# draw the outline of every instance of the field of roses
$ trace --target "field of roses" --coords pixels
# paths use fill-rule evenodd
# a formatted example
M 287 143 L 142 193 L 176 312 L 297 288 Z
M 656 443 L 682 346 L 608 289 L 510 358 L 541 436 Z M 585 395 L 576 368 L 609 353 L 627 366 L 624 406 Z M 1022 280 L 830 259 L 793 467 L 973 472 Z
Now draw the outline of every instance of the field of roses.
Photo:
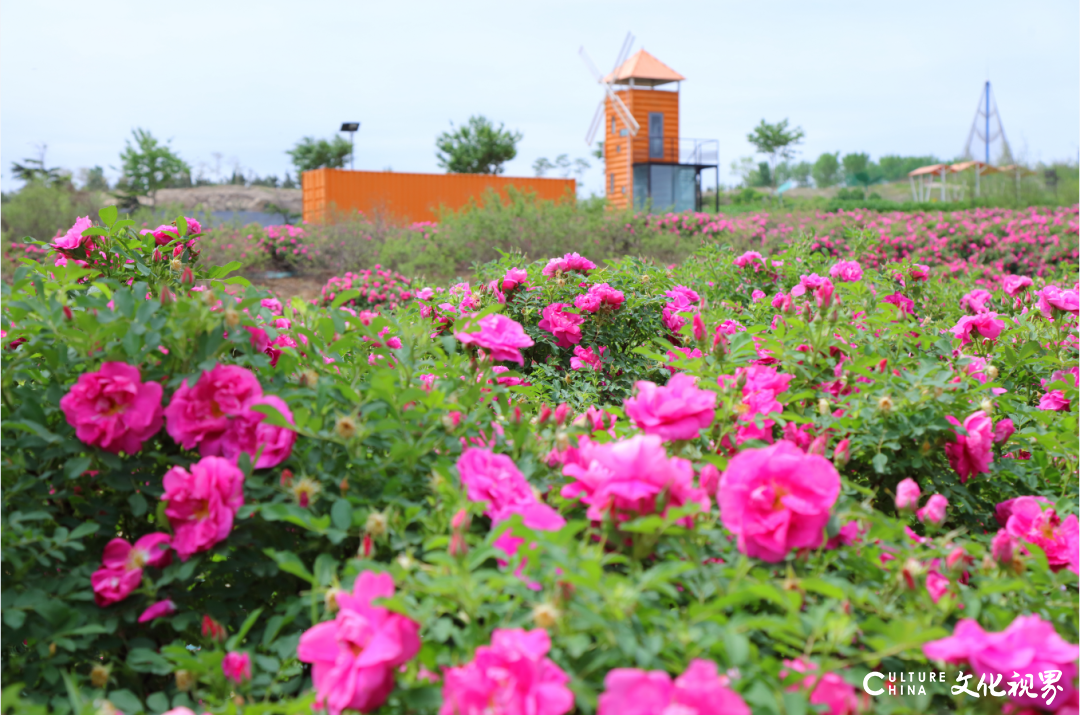
M 285 300 L 233 274 L 240 264 L 206 265 L 200 225 L 189 218 L 144 231 L 109 207 L 39 247 L 2 287 L 2 519 L 0 537 L 3 712 L 100 714 L 381 712 L 450 715 L 633 715 L 929 713 L 1075 713 L 1079 711 L 1078 362 L 1077 208 L 972 216 L 961 235 L 924 214 L 889 217 L 896 241 L 859 218 L 824 232 L 799 226 L 750 250 L 696 217 L 659 217 L 665 231 L 690 231 L 694 252 L 673 266 L 629 256 L 593 260 L 584 249 L 534 261 L 515 251 L 477 267 L 470 281 L 428 286 L 379 264 L 332 278 L 317 301 Z M 862 683 L 891 685 L 901 692 L 867 695 Z

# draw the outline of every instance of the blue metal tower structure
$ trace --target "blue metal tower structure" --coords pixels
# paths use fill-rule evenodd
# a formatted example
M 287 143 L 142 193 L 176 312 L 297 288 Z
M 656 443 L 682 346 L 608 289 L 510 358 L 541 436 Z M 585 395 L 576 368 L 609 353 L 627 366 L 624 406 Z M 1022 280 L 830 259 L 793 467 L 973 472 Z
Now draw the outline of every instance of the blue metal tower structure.
M 989 165 L 991 161 L 990 153 L 992 144 L 1000 139 L 1002 147 L 1001 158 L 1007 162 L 1012 160 L 1011 152 L 1007 141 L 999 112 L 991 91 L 991 82 L 987 80 L 980 95 L 979 101 L 974 119 L 967 140 L 964 151 L 964 156 L 971 159 L 975 158 L 974 151 L 980 142 L 984 144 L 984 163 Z M 993 120 L 995 127 L 990 128 Z

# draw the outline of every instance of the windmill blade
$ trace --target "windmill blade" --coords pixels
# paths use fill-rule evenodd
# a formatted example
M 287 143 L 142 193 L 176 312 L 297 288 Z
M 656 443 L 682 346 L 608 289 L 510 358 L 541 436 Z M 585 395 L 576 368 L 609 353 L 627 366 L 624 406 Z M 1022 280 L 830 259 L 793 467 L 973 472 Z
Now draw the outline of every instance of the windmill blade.
M 607 83 L 603 83 L 607 96 L 611 101 L 615 111 L 619 116 L 622 121 L 627 127 L 631 136 L 635 136 L 640 129 L 640 125 L 623 102 L 616 93 L 611 90 L 611 86 Z
M 592 61 L 583 46 L 579 48 L 579 54 L 588 69 L 598 84 L 603 82 L 603 76 Z
M 623 44 L 617 57 L 612 73 L 618 70 L 626 60 L 629 55 L 631 49 L 636 38 L 632 34 L 631 32 L 628 32 Z
M 592 145 L 596 134 L 602 124 L 604 115 L 604 102 L 602 99 L 598 106 L 591 123 L 586 138 L 586 143 L 589 147 Z

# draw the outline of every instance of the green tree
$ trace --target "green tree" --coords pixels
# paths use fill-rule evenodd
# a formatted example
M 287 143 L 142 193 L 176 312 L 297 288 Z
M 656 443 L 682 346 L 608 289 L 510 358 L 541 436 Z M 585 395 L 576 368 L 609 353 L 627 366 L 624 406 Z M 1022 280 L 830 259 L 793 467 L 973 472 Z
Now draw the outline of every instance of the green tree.
M 90 169 L 79 169 L 79 176 L 83 191 L 98 191 L 103 192 L 109 190 L 109 185 L 101 166 L 95 166 Z
M 769 124 L 763 119 L 747 137 L 748 142 L 755 146 L 756 152 L 768 156 L 770 169 L 774 169 L 779 161 L 787 161 L 794 157 L 794 147 L 800 144 L 806 133 L 799 127 L 788 129 L 788 118 L 775 124 Z M 775 172 L 771 170 L 770 178 Z
M 940 163 L 939 159 L 933 155 L 909 157 L 894 155 L 881 156 L 878 162 L 882 176 L 887 181 L 894 181 L 905 180 L 909 172 L 920 167 Z
M 760 162 L 752 178 L 752 185 L 758 187 L 768 187 L 773 185 L 773 175 L 768 162 Z
M 122 175 L 117 187 L 130 205 L 139 196 L 146 196 L 150 198 L 152 207 L 156 202 L 156 194 L 159 189 L 186 185 L 190 185 L 191 167 L 169 148 L 168 143 L 161 143 L 146 130 L 139 128 L 132 130 L 134 145 L 129 138 L 124 151 L 120 154 Z
M 503 164 L 517 156 L 516 145 L 522 138 L 521 132 L 508 132 L 501 123 L 497 129 L 489 120 L 482 116 L 472 116 L 466 125 L 441 134 L 436 141 L 438 164 L 450 173 L 500 174 L 503 170 Z
M 791 176 L 796 182 L 798 186 L 803 187 L 809 186 L 811 177 L 812 167 L 810 163 L 806 161 L 802 161 L 792 166 L 791 171 Z
M 12 161 L 12 172 L 15 178 L 28 184 L 37 183 L 55 187 L 62 187 L 71 182 L 70 178 L 58 167 L 46 168 L 45 163 L 45 157 L 47 146 L 43 144 L 38 146 L 38 158 L 24 158 L 22 163 Z
M 827 188 L 840 182 L 842 178 L 840 166 L 839 152 L 833 153 L 824 153 L 817 158 L 811 171 L 815 185 L 820 188 Z
M 844 155 L 842 162 L 846 179 L 849 184 L 858 185 L 866 188 L 882 179 L 880 168 L 875 163 L 871 162 L 869 155 L 865 153 L 853 153 Z
M 317 140 L 312 137 L 304 137 L 290 150 L 286 152 L 290 157 L 299 174 L 321 168 L 343 168 L 352 155 L 352 146 L 350 142 L 339 136 L 335 136 L 330 140 L 321 139 Z

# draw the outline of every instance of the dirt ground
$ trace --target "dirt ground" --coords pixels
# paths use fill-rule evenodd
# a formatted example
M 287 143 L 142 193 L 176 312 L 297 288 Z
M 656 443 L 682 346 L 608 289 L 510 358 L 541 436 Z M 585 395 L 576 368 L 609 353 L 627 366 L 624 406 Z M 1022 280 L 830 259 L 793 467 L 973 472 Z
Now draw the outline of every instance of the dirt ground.
M 269 279 L 259 276 L 248 276 L 252 283 L 269 290 L 284 302 L 294 297 L 298 297 L 308 302 L 321 296 L 321 290 L 330 275 L 303 275 L 286 278 Z

